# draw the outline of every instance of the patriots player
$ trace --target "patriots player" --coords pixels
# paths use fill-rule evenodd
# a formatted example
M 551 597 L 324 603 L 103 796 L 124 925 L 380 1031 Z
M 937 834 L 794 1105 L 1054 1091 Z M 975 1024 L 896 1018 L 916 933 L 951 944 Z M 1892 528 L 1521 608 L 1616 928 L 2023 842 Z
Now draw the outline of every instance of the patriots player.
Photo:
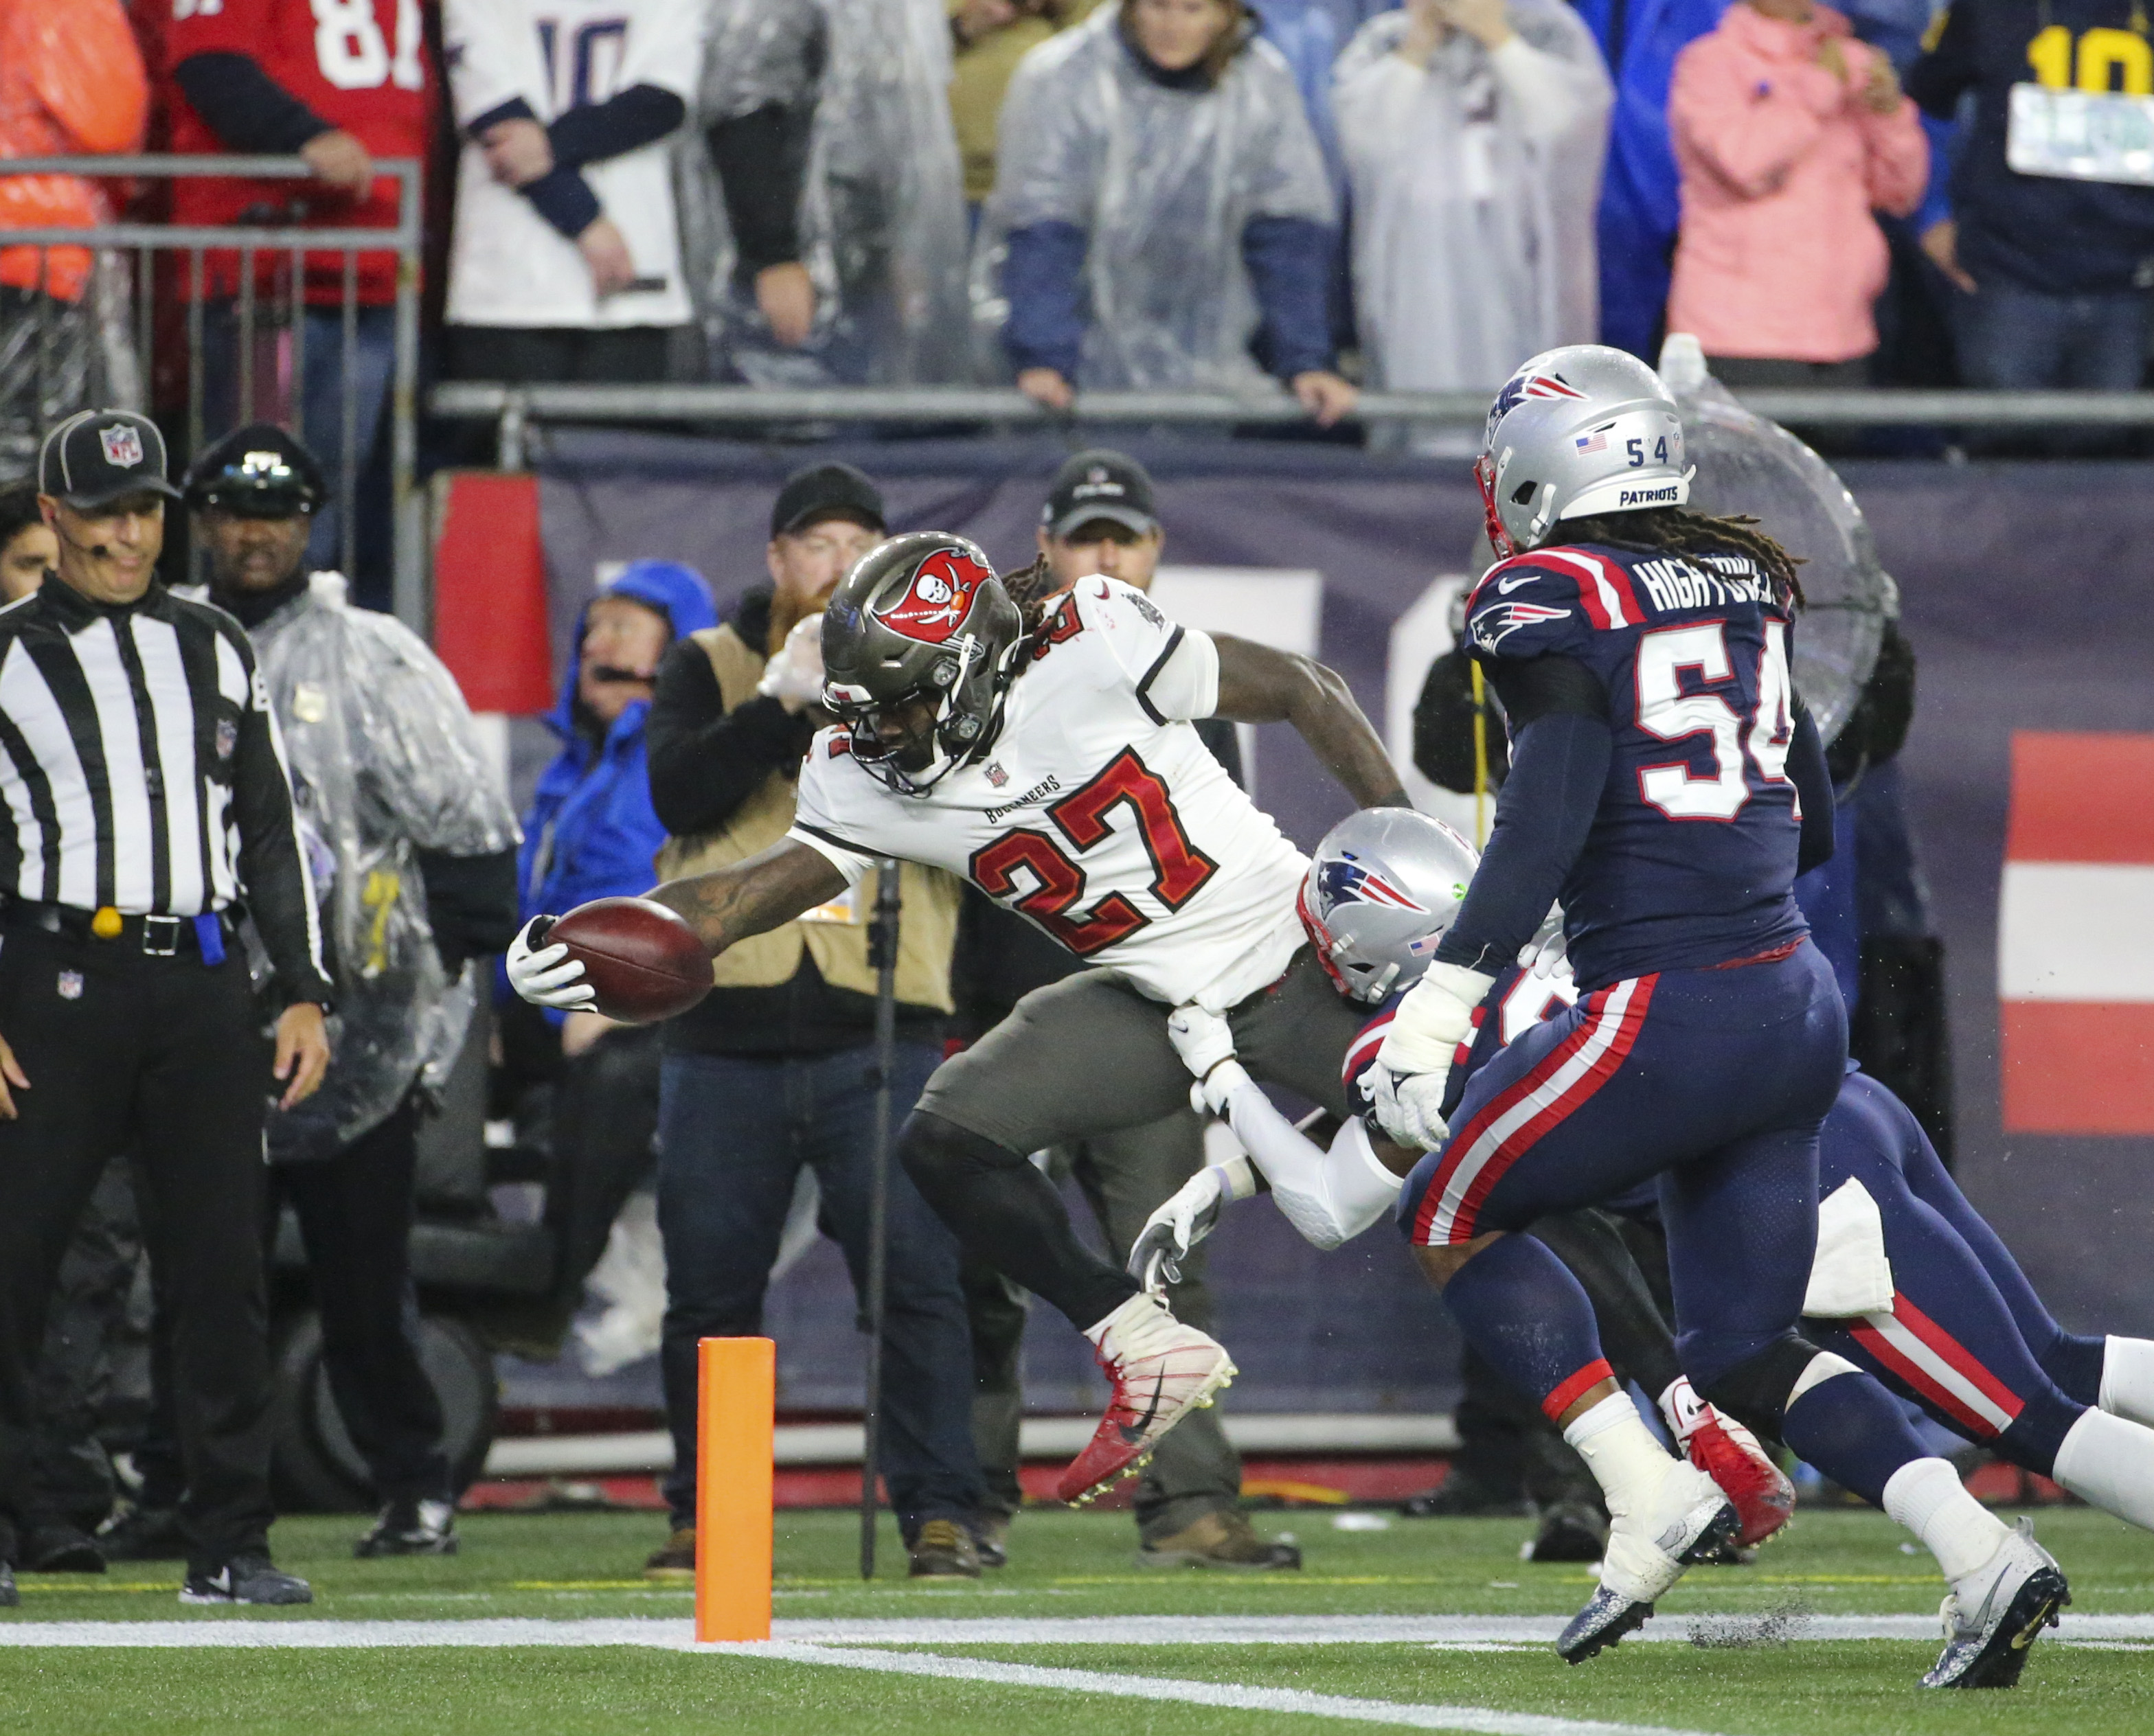
M 1667 1453 L 1605 1369 L 1586 1294 L 1525 1225 L 1658 1178 L 1683 1368 L 1719 1408 L 1777 1433 L 1805 1459 L 1888 1512 L 1931 1548 L 1952 1588 L 1951 1631 L 1927 1686 L 2008 1686 L 2069 1592 L 2054 1561 L 1975 1502 L 1871 1375 L 1796 1333 L 1816 1236 L 1818 1135 L 1845 1070 L 1845 1008 L 1789 891 L 1796 873 L 1830 854 L 1831 792 L 1817 732 L 1791 685 L 1789 644 L 1802 598 L 1791 557 L 1745 522 L 1689 513 L 1682 425 L 1667 388 L 1635 358 L 1598 346 L 1570 346 L 1526 363 L 1493 404 L 1479 473 L 1498 560 L 1468 599 L 1465 634 L 1512 721 L 1512 765 L 1486 854 L 1458 915 L 1388 1029 L 1368 1079 L 1379 1122 L 1395 1140 L 1425 1149 L 1401 1200 L 1401 1225 L 1471 1342 L 1519 1388 L 1542 1399 L 1601 1482 L 1613 1524 L 1600 1587 L 1558 1642 L 1568 1661 L 1589 1657 L 1647 1619 L 1656 1598 L 1738 1522 L 1711 1479 Z M 1581 1000 L 1519 1037 L 1469 1081 L 1449 1127 L 1443 1109 L 1454 1054 L 1495 980 L 1559 897 Z
M 1166 1032 L 1169 1010 L 1192 1002 L 1225 1015 L 1250 1070 L 1345 1115 L 1339 1064 L 1360 1021 L 1329 989 L 1294 913 L 1304 862 L 1198 740 L 1192 720 L 1289 721 L 1360 806 L 1405 806 L 1397 774 L 1341 680 L 1308 659 L 1177 626 L 1138 589 L 1100 575 L 1085 578 L 1028 620 L 973 543 L 929 532 L 891 539 L 863 557 L 836 588 L 824 619 L 824 702 L 841 721 L 815 736 L 800 773 L 794 827 L 783 842 L 742 863 L 662 885 L 652 894 L 693 923 L 712 954 L 845 893 L 880 857 L 916 862 L 962 876 L 1096 967 L 1029 994 L 1003 1023 L 937 1071 L 900 1136 L 899 1153 L 920 1191 L 975 1257 L 1059 1307 L 1090 1339 L 1114 1387 L 1098 1433 L 1060 1480 L 1062 1499 L 1077 1499 L 1136 1464 L 1192 1407 L 1207 1403 L 1235 1372 L 1225 1351 L 1078 1240 L 1054 1189 L 1027 1159 L 1031 1152 L 1158 1119 L 1187 1102 L 1187 1076 Z M 546 941 L 543 917 L 511 949 L 508 971 L 525 998 L 571 1009 L 592 1000 L 579 964 Z
M 1820 1136 L 1820 1235 L 1804 1300 L 1804 1336 L 1866 1368 L 1958 1433 L 2130 1523 L 2154 1528 L 2154 1342 L 2066 1334 L 2049 1314 L 2002 1242 L 1958 1191 L 1912 1112 L 1881 1083 L 1850 1067 Z M 1232 1036 L 1196 1007 L 1174 1014 L 1169 1027 L 1196 1080 L 1192 1102 L 1228 1121 L 1248 1155 L 1203 1170 L 1152 1215 L 1131 1255 L 1131 1272 L 1151 1281 L 1213 1229 L 1222 1205 L 1268 1186 L 1282 1213 L 1313 1245 L 1329 1250 L 1357 1235 L 1392 1209 L 1412 1155 L 1352 1120 L 1325 1151 L 1287 1120 L 1233 1061 Z M 1425 816 L 1388 809 L 1349 817 L 1314 850 L 1303 899 L 1304 920 L 1342 995 L 1380 1004 L 1345 1059 L 1350 1086 L 1373 1063 L 1401 994 L 1415 982 L 1455 914 L 1475 858 L 1463 841 Z M 1785 1519 L 1786 1505 L 1747 1432 L 1712 1411 L 1676 1372 L 1672 1347 L 1627 1358 L 1692 1462 L 1714 1476 L 1750 1524 Z M 1511 1042 L 1578 999 L 1565 970 L 1511 966 L 1497 977 L 1452 1077 L 1447 1107 L 1453 1110 L 1469 1079 Z M 1605 1336 L 1611 1322 L 1600 1291 L 1589 1283 Z

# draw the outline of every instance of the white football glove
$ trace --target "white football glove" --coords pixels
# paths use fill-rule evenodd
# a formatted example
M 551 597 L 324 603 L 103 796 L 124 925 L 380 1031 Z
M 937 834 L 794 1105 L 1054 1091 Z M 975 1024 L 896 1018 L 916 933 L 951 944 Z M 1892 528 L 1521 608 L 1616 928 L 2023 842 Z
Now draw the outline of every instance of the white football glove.
M 1236 1058 L 1235 1041 L 1228 1021 L 1222 1015 L 1192 1003 L 1177 1008 L 1168 1019 L 1168 1033 L 1175 1049 L 1196 1080 L 1190 1096 L 1192 1108 L 1223 1117 L 1228 1100 L 1238 1086 L 1249 1082 L 1249 1077 Z
M 819 613 L 805 617 L 793 626 L 778 653 L 768 659 L 756 690 L 760 695 L 776 698 L 791 711 L 820 703 L 824 679 L 821 646 L 822 616 Z
M 1435 1150 L 1449 1133 L 1441 1110 L 1448 1077 L 1459 1044 L 1471 1036 L 1473 1016 L 1495 981 L 1491 975 L 1440 961 L 1431 964 L 1422 977 L 1401 1001 L 1363 1086 L 1384 1132 L 1396 1143 L 1426 1150 Z
M 584 963 L 570 957 L 565 944 L 544 944 L 555 918 L 544 915 L 533 918 L 511 944 L 504 958 L 506 974 L 518 996 L 535 1005 L 567 1011 L 595 1010 L 596 1000 L 595 988 L 584 980 Z
M 1538 978 L 1568 977 L 1572 974 L 1568 959 L 1561 906 L 1553 906 L 1538 933 L 1519 950 L 1517 963 Z
M 1246 1156 L 1238 1155 L 1228 1163 L 1202 1168 L 1151 1214 L 1133 1245 L 1126 1270 L 1149 1291 L 1156 1293 L 1181 1279 L 1180 1260 L 1212 1232 L 1223 1204 L 1251 1196 L 1256 1190 L 1255 1173 Z

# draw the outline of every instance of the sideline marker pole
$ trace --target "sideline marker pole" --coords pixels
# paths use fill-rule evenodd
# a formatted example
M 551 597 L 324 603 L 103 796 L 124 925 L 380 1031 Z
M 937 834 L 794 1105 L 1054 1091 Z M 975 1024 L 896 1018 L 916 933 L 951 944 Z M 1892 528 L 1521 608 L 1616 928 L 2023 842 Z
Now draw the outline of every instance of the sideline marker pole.
M 762 1641 L 771 1637 L 773 1571 L 775 1342 L 765 1337 L 706 1337 L 698 1341 L 697 1487 L 694 1630 L 700 1642 Z

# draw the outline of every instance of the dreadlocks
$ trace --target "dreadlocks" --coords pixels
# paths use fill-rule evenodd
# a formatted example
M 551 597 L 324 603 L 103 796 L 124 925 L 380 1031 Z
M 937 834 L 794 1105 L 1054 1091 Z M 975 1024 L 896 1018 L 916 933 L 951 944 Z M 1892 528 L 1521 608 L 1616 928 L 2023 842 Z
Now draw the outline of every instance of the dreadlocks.
M 1018 609 L 1023 631 L 1029 635 L 1037 635 L 1049 608 L 1059 594 L 1046 556 L 1041 553 L 1028 567 L 1003 575 L 1003 588 Z
M 1773 538 L 1753 527 L 1760 522 L 1749 516 L 1713 517 L 1674 506 L 1623 513 L 1590 516 L 1563 522 L 1566 540 L 1600 543 L 1635 552 L 1707 555 L 1733 552 L 1748 557 L 1776 588 L 1784 603 L 1799 610 L 1805 600 L 1795 570 L 1803 563 Z

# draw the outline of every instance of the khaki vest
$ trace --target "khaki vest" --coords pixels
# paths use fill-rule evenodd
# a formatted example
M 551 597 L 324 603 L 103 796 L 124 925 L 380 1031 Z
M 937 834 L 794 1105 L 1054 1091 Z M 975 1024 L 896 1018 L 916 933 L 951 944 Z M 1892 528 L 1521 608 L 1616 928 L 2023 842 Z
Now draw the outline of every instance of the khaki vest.
M 804 947 L 826 982 L 868 995 L 876 992 L 876 974 L 867 960 L 868 919 L 874 907 L 879 873 L 872 870 L 854 891 L 854 921 L 800 919 L 738 942 L 713 960 L 713 981 L 720 987 L 767 987 L 785 984 L 797 973 Z M 901 866 L 897 999 L 906 1005 L 952 1011 L 949 975 L 960 898 L 960 883 L 946 873 L 907 863 Z M 774 771 L 722 827 L 696 837 L 670 838 L 655 859 L 659 876 L 671 880 L 739 863 L 778 843 L 793 824 L 796 780 Z M 692 637 L 710 659 L 727 714 L 753 697 L 767 659 L 727 626 L 696 632 Z

